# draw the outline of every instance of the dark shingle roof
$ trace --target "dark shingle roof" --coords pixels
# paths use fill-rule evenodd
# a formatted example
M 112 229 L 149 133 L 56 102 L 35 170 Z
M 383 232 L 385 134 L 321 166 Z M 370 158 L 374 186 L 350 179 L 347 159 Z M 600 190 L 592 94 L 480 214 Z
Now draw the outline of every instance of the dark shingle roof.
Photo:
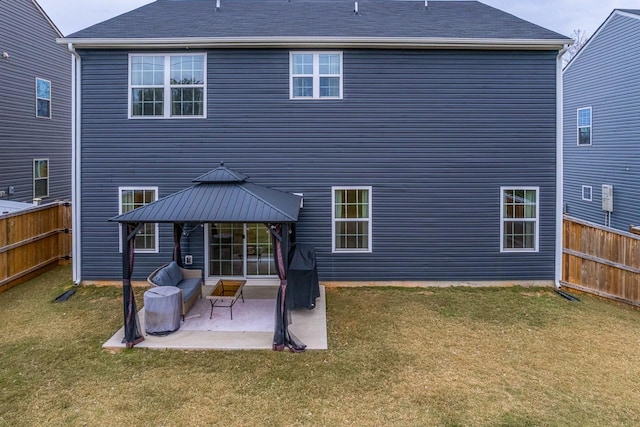
M 146 222 L 151 223 L 202 223 L 225 222 L 251 222 L 272 223 L 297 222 L 300 206 L 300 196 L 295 195 L 245 181 L 247 177 L 222 166 L 200 177 L 214 177 L 223 178 L 223 181 L 213 181 L 201 182 L 191 187 L 163 198 L 157 201 L 112 218 L 108 221 L 132 223 Z M 241 179 L 228 179 L 232 177 L 241 177 Z
M 364 0 L 358 1 L 359 13 L 354 15 L 354 0 L 221 0 L 221 9 L 216 11 L 216 0 L 157 0 L 155 2 L 70 35 L 71 39 L 97 39 L 218 38 L 317 37 L 433 38 L 474 39 L 562 40 L 566 37 L 476 1 L 431 1 L 425 11 L 424 1 Z

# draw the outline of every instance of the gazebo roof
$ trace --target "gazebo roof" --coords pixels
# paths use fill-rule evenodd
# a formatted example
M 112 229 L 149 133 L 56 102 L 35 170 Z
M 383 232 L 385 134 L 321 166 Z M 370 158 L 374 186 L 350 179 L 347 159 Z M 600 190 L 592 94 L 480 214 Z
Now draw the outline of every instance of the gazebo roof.
M 227 169 L 222 163 L 221 166 L 195 179 L 196 185 L 183 190 L 141 207 L 109 219 L 109 221 L 124 223 L 199 223 L 232 222 L 288 223 L 297 221 L 300 207 L 300 196 L 247 182 L 248 177 L 240 173 Z

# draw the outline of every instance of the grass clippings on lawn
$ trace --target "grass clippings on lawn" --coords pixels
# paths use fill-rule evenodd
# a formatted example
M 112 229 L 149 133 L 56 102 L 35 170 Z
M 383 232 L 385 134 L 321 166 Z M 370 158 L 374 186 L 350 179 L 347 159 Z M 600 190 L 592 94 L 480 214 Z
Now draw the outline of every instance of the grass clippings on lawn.
M 66 303 L 51 302 L 71 285 L 69 267 L 61 267 L 0 295 L 0 425 L 287 425 L 528 426 L 550 425 L 591 426 L 640 425 L 640 311 L 583 295 L 579 303 L 568 302 L 549 289 L 518 288 L 474 289 L 470 288 L 398 289 L 387 288 L 327 289 L 329 350 L 297 354 L 262 351 L 164 351 L 136 349 L 111 354 L 100 347 L 123 324 L 120 288 L 82 286 Z M 143 289 L 137 289 L 137 302 L 141 305 Z

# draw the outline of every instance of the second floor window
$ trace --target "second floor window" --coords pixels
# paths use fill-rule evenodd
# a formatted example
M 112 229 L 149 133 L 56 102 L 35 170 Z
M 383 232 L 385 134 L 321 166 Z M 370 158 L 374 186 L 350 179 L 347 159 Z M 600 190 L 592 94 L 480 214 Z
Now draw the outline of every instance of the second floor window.
M 36 78 L 36 117 L 43 118 L 51 118 L 51 82 L 47 80 Z
M 135 118 L 147 117 L 151 118 L 184 117 L 205 117 L 206 99 L 206 57 L 203 53 L 193 55 L 130 55 L 130 117 Z
M 342 99 L 342 52 L 290 52 L 290 99 Z
M 592 125 L 592 110 L 590 106 L 586 108 L 581 108 L 577 110 L 577 117 L 578 139 L 577 145 L 592 145 L 592 137 L 591 133 Z

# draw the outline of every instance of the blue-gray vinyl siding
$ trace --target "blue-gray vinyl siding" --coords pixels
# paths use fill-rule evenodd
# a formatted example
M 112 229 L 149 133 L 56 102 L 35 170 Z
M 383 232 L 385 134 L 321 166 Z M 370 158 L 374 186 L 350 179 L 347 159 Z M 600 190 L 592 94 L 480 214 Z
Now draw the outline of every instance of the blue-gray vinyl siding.
M 66 47 L 56 44 L 57 33 L 31 0 L 0 1 L 0 52 L 8 52 L 9 58 L 0 58 L 0 146 L 0 191 L 7 191 L 9 186 L 14 187 L 16 193 L 4 199 L 30 203 L 34 197 L 33 159 L 49 159 L 49 197 L 42 199 L 44 203 L 53 199 L 71 199 L 71 55 Z M 36 77 L 51 81 L 51 118 L 36 118 Z
M 207 119 L 127 120 L 127 79 L 128 51 L 82 51 L 82 280 L 115 279 L 122 277 L 117 225 L 106 220 L 118 214 L 118 186 L 158 186 L 160 198 L 189 186 L 194 178 L 215 168 L 221 160 L 231 169 L 249 175 L 251 182 L 305 195 L 297 227 L 298 240 L 316 246 L 320 279 L 352 281 L 401 280 L 549 280 L 554 278 L 556 131 L 556 52 L 410 50 L 344 50 L 344 100 L 289 100 L 289 50 L 208 50 Z M 332 253 L 331 186 L 372 186 L 373 253 Z M 540 232 L 538 253 L 500 253 L 500 186 L 540 186 Z M 172 226 L 161 224 L 160 254 L 136 254 L 135 278 L 141 279 L 172 256 Z M 195 266 L 203 266 L 203 228 L 198 228 L 183 243 L 183 253 L 193 253 Z
M 602 184 L 613 185 L 614 204 L 611 216 L 611 227 L 627 231 L 630 225 L 640 224 L 640 85 L 640 19 L 613 15 L 564 73 L 564 200 L 567 211 L 570 215 L 604 225 L 605 213 L 602 209 Z M 577 108 L 592 107 L 592 146 L 577 146 Z M 582 200 L 581 186 L 593 186 L 593 197 L 591 202 Z

